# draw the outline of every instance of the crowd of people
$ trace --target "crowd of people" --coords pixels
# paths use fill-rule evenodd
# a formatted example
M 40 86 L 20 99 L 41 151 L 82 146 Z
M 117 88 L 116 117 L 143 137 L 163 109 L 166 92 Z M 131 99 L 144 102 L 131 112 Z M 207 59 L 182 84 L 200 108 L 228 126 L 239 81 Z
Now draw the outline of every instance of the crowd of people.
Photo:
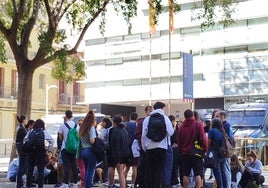
M 55 153 L 51 152 L 53 147 L 54 142 L 52 138 L 45 129 L 45 123 L 40 119 L 35 121 L 31 120 L 26 125 L 26 116 L 21 116 L 17 118 L 19 123 L 16 138 L 16 145 L 19 158 L 13 161 L 17 164 L 16 173 L 9 173 L 8 178 L 12 181 L 16 181 L 16 188 L 24 188 L 22 176 L 27 173 L 26 187 L 32 187 L 34 179 L 40 188 L 43 187 L 44 182 L 56 183 L 55 187 L 60 187 L 64 188 L 73 187 L 89 188 L 93 186 L 95 182 L 101 183 L 106 183 L 108 188 L 124 188 L 128 187 L 151 188 L 164 188 L 169 187 L 173 188 L 181 186 L 185 188 L 200 188 L 206 186 L 205 177 L 204 158 L 193 154 L 193 142 L 196 138 L 200 144 L 204 154 L 211 149 L 217 150 L 220 146 L 225 134 L 233 140 L 233 133 L 230 125 L 226 120 L 226 113 L 221 110 L 217 110 L 213 111 L 211 120 L 202 121 L 196 111 L 189 110 L 185 110 L 184 115 L 184 120 L 177 122 L 175 116 L 171 115 L 165 115 L 165 104 L 161 102 L 157 102 L 152 106 L 145 106 L 145 116 L 140 118 L 136 112 L 131 113 L 128 121 L 124 122 L 121 114 L 115 115 L 112 118 L 104 117 L 100 123 L 96 123 L 96 118 L 93 111 L 89 111 L 83 119 L 79 119 L 76 123 L 72 119 L 72 111 L 66 110 L 63 122 L 58 131 L 57 150 Z M 218 156 L 215 167 L 211 168 L 209 180 L 215 180 L 216 188 L 234 188 L 238 187 L 245 188 L 252 184 L 261 187 L 264 181 L 262 173 L 262 164 L 257 155 L 254 151 L 249 152 L 244 166 L 235 154 L 231 158 Z M 44 148 L 41 152 L 35 153 L 24 153 L 22 150 L 23 144 L 30 134 L 33 129 L 43 129 L 45 141 Z M 165 132 L 164 137 L 157 141 L 151 138 L 152 125 L 152 117 L 157 114 L 161 117 Z M 78 134 L 78 148 L 76 152 L 69 152 L 67 149 L 67 140 L 68 134 L 74 128 Z M 105 149 L 105 155 L 102 161 L 98 161 L 96 156 L 92 147 L 97 137 L 103 141 Z M 115 171 L 117 171 L 119 183 L 115 185 Z M 126 179 L 131 171 L 131 179 L 127 184 Z M 36 168 L 37 173 L 34 177 L 34 168 Z M 47 169 L 49 173 L 44 173 Z

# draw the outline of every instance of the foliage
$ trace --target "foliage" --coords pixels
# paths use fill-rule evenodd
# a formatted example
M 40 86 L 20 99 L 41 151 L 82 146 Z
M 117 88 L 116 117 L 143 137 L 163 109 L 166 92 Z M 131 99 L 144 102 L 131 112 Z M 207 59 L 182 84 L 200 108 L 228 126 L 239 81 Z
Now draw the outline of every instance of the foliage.
M 232 15 L 235 11 L 235 1 L 233 0 L 204 0 L 194 4 L 195 5 L 193 10 L 194 14 L 193 15 L 194 19 L 201 20 L 201 28 L 204 29 L 209 28 L 213 26 L 217 23 L 226 27 L 230 26 L 235 21 L 232 19 Z

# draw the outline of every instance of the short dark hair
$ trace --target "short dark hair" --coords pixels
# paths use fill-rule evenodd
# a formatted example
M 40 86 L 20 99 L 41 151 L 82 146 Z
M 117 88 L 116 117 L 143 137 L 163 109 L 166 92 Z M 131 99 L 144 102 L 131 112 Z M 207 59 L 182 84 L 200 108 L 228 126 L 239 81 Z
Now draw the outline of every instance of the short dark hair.
M 33 129 L 45 129 L 45 124 L 43 120 L 42 119 L 38 119 L 34 122 L 33 127 Z
M 193 117 L 193 111 L 189 109 L 188 109 L 184 111 L 184 115 L 185 119 L 187 119 Z
M 161 102 L 156 102 L 154 105 L 154 109 L 163 109 L 165 106 L 165 104 Z
M 130 120 L 132 120 L 136 121 L 138 118 L 138 114 L 136 112 L 132 112 L 130 115 Z
M 222 128 L 223 127 L 222 120 L 218 118 L 214 118 L 212 121 L 212 128 Z
M 153 107 L 149 105 L 145 107 L 145 112 L 151 111 Z
M 227 115 L 225 111 L 221 111 L 220 110 L 219 115 L 224 117 L 225 119 Z
M 26 117 L 25 115 L 19 115 L 21 116 L 17 116 L 17 119 L 19 123 L 22 123 L 24 119 L 25 121 Z
M 118 114 L 114 116 L 112 120 L 116 125 L 120 125 L 118 124 L 122 123 L 122 115 Z
M 66 110 L 65 113 L 65 117 L 68 118 L 68 119 L 74 117 L 72 115 L 72 111 L 70 110 Z
M 168 116 L 170 120 L 171 121 L 175 121 L 175 119 L 176 119 L 174 115 L 170 115 Z

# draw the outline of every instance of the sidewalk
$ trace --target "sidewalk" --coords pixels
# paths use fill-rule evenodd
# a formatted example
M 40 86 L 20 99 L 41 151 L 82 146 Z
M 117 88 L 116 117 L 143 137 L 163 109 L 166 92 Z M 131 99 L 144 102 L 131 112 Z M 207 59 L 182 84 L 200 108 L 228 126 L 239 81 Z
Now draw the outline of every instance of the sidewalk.
M 10 182 L 6 177 L 6 173 L 8 169 L 9 158 L 0 158 L 0 188 L 15 188 L 16 186 L 15 182 Z M 268 168 L 266 167 L 263 174 L 265 176 L 265 180 L 266 180 L 263 186 L 263 188 L 268 188 Z M 106 188 L 107 188 L 107 185 L 102 184 L 104 183 L 98 183 L 100 184 L 95 184 L 97 185 L 93 187 Z M 207 185 L 206 188 L 212 188 L 212 181 L 207 181 L 206 184 Z M 48 184 L 44 185 L 44 188 L 52 188 L 55 186 L 52 184 Z M 208 169 L 206 172 L 206 180 L 208 179 L 210 171 Z M 131 178 L 131 174 L 129 172 L 128 176 L 127 181 L 128 183 Z M 117 176 L 115 177 L 116 181 L 118 181 Z

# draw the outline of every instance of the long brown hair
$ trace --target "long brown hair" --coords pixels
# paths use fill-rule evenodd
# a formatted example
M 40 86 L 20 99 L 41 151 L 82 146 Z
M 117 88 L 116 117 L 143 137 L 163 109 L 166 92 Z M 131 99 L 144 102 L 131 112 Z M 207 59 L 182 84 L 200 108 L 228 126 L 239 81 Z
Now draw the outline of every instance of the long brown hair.
M 88 112 L 81 125 L 79 131 L 79 136 L 87 136 L 91 127 L 94 126 L 95 120 L 95 115 L 93 111 L 92 110 Z

